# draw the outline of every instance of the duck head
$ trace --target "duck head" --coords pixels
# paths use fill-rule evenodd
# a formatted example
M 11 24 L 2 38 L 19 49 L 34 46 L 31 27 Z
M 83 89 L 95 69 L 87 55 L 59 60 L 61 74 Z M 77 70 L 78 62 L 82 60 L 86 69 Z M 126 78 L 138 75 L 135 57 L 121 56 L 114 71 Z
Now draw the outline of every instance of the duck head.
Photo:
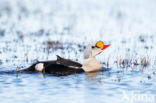
M 103 45 L 105 44 L 101 41 L 98 41 L 98 43 L 97 41 L 95 45 L 88 45 L 85 50 L 84 55 L 84 59 L 91 58 L 89 57 L 94 57 L 101 53 L 103 51 L 111 45 Z
M 92 55 L 93 57 L 99 54 L 104 50 L 110 46 L 111 45 L 103 45 L 105 44 L 101 41 L 99 41 L 94 45 L 96 46 L 92 46 L 91 51 L 92 51 Z

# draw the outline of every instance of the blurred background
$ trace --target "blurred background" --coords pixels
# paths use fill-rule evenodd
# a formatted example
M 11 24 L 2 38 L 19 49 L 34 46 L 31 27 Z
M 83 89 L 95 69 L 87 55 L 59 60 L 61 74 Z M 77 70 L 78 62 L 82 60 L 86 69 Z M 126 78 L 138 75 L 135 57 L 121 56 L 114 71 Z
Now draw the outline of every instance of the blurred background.
M 48 41 L 51 42 L 57 42 L 64 46 L 66 45 L 72 48 L 68 52 L 64 51 L 66 55 L 62 55 L 67 57 L 71 55 L 73 59 L 79 58 L 81 62 L 83 56 L 79 52 L 77 47 L 72 47 L 75 43 L 80 45 L 85 46 L 89 44 L 94 44 L 96 41 L 101 40 L 106 44 L 112 44 L 111 48 L 105 52 L 106 56 L 102 57 L 104 58 L 108 55 L 124 55 L 127 49 L 134 54 L 135 51 L 142 55 L 150 55 L 153 50 L 155 52 L 155 45 L 154 41 L 156 33 L 155 25 L 156 17 L 156 12 L 155 7 L 156 3 L 155 0 L 125 0 L 118 0 L 114 1 L 106 0 L 98 0 L 100 1 L 92 0 L 67 0 L 63 1 L 53 0 L 40 0 L 42 1 L 34 0 L 0 0 L 0 37 L 1 35 L 0 45 L 2 56 L 1 54 L 1 59 L 9 61 L 13 56 L 18 58 L 13 58 L 13 62 L 14 60 L 19 58 L 18 64 L 23 58 L 38 59 L 47 59 L 47 53 L 41 53 L 38 51 L 45 51 L 43 50 L 46 46 Z M 48 59 L 56 59 L 55 55 L 57 54 L 61 55 L 60 51 L 52 50 L 49 54 Z M 139 39 L 148 39 L 146 43 L 143 41 L 142 45 L 139 44 Z M 72 56 L 76 53 L 68 53 L 73 51 L 77 51 L 78 56 Z M 145 49 L 152 49 L 149 54 L 148 50 Z M 116 53 L 120 50 L 118 54 Z M 141 49 L 140 46 L 143 46 Z
M 32 78 L 31 75 L 22 75 L 17 80 L 15 76 L 1 75 L 0 78 L 1 83 L 0 93 L 0 99 L 3 99 L 3 103 L 7 103 L 10 99 L 16 102 L 33 102 L 41 101 L 45 103 L 49 103 L 54 100 L 61 102 L 72 102 L 71 99 L 73 99 L 77 102 L 82 102 L 86 103 L 91 101 L 96 103 L 98 98 L 99 102 L 108 102 L 110 103 L 114 101 L 122 103 L 123 101 L 119 99 L 122 95 L 122 92 L 118 89 L 122 89 L 128 92 L 135 90 L 139 90 L 139 93 L 150 93 L 155 95 L 156 92 L 154 86 L 155 86 L 156 56 L 155 54 L 156 50 L 156 1 L 154 0 L 0 0 L 0 70 L 15 70 L 17 67 L 24 68 L 29 66 L 36 61 L 41 60 L 52 60 L 56 59 L 56 55 L 59 55 L 65 58 L 77 60 L 83 64 L 83 51 L 88 44 L 93 44 L 100 40 L 107 44 L 111 44 L 111 47 L 106 50 L 97 57 L 97 60 L 104 64 L 106 66 L 112 70 L 109 72 L 97 75 L 94 79 L 98 80 L 102 86 L 98 84 L 96 85 L 95 81 L 91 79 L 88 84 L 84 78 L 87 75 L 82 74 L 76 77 L 75 76 L 63 77 L 63 83 L 57 80 L 62 80 L 62 78 L 50 77 L 46 80 L 42 78 L 36 79 Z M 135 69 L 134 64 L 140 64 L 140 66 Z M 148 66 L 144 71 L 143 69 L 146 63 Z M 41 93 L 45 99 L 39 98 Z M 4 91 L 10 91 L 10 95 Z M 20 88 L 26 89 L 21 92 Z M 8 79 L 4 80 L 4 78 L 14 78 L 12 79 Z M 38 93 L 34 96 L 32 96 L 33 93 Z M 122 68 L 126 66 L 126 70 Z M 23 98 L 27 98 L 27 100 L 23 100 Z M 134 102 L 141 102 L 139 101 L 131 101 Z M 109 100 L 115 98 L 111 101 Z M 141 101 L 142 103 L 146 101 Z M 45 91 L 49 90 L 49 92 Z

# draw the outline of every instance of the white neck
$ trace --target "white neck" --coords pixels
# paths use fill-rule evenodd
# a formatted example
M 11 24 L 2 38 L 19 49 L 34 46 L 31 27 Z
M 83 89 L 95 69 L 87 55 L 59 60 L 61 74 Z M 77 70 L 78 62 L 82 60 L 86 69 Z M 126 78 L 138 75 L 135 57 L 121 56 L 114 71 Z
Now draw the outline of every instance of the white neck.
M 94 57 L 103 51 L 101 49 L 96 47 L 94 48 L 93 49 L 91 45 L 88 45 L 85 50 L 84 53 L 84 63 L 82 68 L 83 68 L 85 72 L 89 72 L 96 71 L 102 68 L 103 66 L 97 61 L 96 60 Z
M 85 72 L 90 72 L 100 70 L 103 66 L 97 61 L 96 60 L 94 57 L 89 57 L 91 58 L 85 59 L 82 69 L 83 68 Z

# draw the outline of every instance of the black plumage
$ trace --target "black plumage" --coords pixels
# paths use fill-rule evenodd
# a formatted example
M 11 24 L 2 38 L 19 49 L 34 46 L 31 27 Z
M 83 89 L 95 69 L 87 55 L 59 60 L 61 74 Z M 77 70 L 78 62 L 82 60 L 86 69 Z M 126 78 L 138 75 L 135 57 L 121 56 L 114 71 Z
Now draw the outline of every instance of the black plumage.
M 61 57 L 57 55 L 57 60 L 51 61 L 40 61 L 36 63 L 35 63 L 31 66 L 25 69 L 18 71 L 22 73 L 23 72 L 38 72 L 35 68 L 36 65 L 40 63 L 43 63 L 44 67 L 43 71 L 41 71 L 47 73 L 58 76 L 68 75 L 76 73 L 81 73 L 85 71 L 82 69 L 82 64 L 79 63 L 71 60 L 70 59 L 66 59 L 62 58 Z

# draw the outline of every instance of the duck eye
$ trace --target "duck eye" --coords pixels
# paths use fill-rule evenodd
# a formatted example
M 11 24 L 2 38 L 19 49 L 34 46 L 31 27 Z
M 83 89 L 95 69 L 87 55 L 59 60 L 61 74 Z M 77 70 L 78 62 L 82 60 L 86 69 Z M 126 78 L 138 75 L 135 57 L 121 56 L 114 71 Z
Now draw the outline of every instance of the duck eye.
M 95 48 L 93 45 L 92 48 Z

